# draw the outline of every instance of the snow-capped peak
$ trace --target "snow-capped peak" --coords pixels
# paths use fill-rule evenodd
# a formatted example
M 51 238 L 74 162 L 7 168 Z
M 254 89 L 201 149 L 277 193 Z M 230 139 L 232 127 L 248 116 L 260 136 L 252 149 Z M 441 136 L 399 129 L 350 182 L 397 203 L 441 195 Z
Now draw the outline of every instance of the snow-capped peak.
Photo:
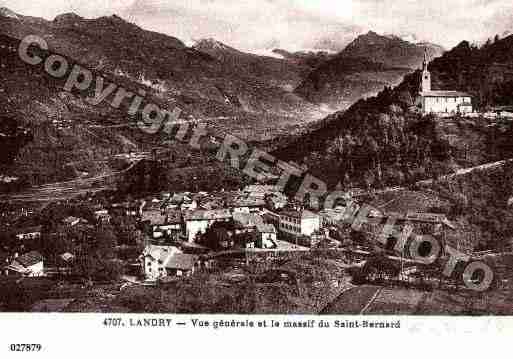
M 9 9 L 5 7 L 1 7 L 0 10 L 0 16 L 5 17 L 17 19 L 19 19 L 19 17 L 16 13 Z
M 230 49 L 228 46 L 218 41 L 213 38 L 205 38 L 207 39 L 202 39 L 196 42 L 194 46 L 197 47 L 207 47 L 218 50 L 226 50 Z

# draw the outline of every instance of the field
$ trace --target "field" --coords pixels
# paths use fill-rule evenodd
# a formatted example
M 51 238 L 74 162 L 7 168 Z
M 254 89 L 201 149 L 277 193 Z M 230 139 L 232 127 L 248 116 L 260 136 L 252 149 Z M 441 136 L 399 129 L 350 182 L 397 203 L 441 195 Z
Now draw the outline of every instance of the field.
M 365 307 L 373 298 L 379 290 L 381 288 L 374 286 L 363 286 L 352 288 L 346 291 L 334 301 L 327 306 L 322 312 L 322 314 L 327 314 L 331 315 L 336 314 L 355 315 L 360 314 Z

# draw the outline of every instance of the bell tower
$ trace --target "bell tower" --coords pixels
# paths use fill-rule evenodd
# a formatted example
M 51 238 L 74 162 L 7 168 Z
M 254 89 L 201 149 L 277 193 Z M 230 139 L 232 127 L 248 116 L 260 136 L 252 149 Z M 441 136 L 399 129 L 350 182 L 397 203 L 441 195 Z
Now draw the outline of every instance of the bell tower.
M 428 59 L 427 50 L 426 48 L 424 55 L 421 84 L 420 92 L 426 92 L 431 91 L 431 74 L 428 69 Z

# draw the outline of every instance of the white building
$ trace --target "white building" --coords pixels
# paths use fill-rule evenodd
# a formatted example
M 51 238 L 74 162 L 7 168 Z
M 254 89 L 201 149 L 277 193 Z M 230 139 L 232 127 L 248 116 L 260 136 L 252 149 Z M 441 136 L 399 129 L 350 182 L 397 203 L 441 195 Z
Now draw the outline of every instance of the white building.
M 473 112 L 472 95 L 464 92 L 456 91 L 444 91 L 432 90 L 431 85 L 431 74 L 428 68 L 427 53 L 425 53 L 422 74 L 420 90 L 416 100 L 416 105 L 424 114 L 433 113 L 439 113 L 454 114 L 458 113 L 463 114 Z
M 14 259 L 14 261 L 8 266 L 6 268 L 8 274 L 16 274 L 29 277 L 38 277 L 44 275 L 44 268 L 43 257 L 38 251 L 32 251 L 25 254 Z
M 144 269 L 146 280 L 153 281 L 170 276 L 190 276 L 199 266 L 199 256 L 182 253 L 182 251 L 175 247 L 169 246 L 157 246 L 151 245 L 146 247 L 141 257 Z
M 275 227 L 271 224 L 264 224 L 262 223 L 257 225 L 257 248 L 268 249 L 275 248 L 278 246 L 277 241 L 277 233 Z
M 327 209 L 323 210 L 319 213 L 321 220 L 321 227 L 324 228 L 341 225 L 347 217 L 348 215 L 346 208 L 341 208 L 339 209 Z
M 298 236 L 311 236 L 312 234 L 320 229 L 320 217 L 319 215 L 307 210 L 301 211 L 288 211 L 280 213 L 280 224 L 279 229 L 283 232 L 293 235 Z
M 19 240 L 30 240 L 37 239 L 41 237 L 41 234 L 42 226 L 32 226 L 34 227 L 29 227 L 22 229 L 17 230 L 16 233 L 16 238 Z
M 171 246 L 159 246 L 151 245 L 146 247 L 141 257 L 143 265 L 144 272 L 147 279 L 152 281 L 161 278 L 166 277 L 168 274 L 166 268 L 166 266 L 170 259 L 173 255 L 182 253 L 181 249 Z
M 100 210 L 98 210 L 94 212 L 94 217 L 97 222 L 104 223 L 110 223 L 111 217 L 109 214 L 108 210 L 104 209 Z
M 259 212 L 263 208 L 264 208 L 266 203 L 265 200 L 257 197 L 234 196 L 234 197 L 227 199 L 227 206 L 235 213 L 255 213 Z
M 70 216 L 64 219 L 63 218 L 63 223 L 68 226 L 71 227 L 72 227 L 80 223 L 81 219 L 76 217 Z

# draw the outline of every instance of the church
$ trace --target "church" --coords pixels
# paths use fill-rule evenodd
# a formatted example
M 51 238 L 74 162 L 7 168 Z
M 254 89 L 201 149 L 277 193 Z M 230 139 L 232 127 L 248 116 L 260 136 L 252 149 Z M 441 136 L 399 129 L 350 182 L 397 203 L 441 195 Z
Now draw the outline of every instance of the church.
M 427 52 L 425 52 L 423 64 L 421 83 L 418 95 L 416 101 L 416 106 L 425 114 L 431 113 L 464 114 L 473 112 L 472 97 L 470 94 L 458 91 L 447 91 L 431 90 L 431 74 L 428 68 Z

